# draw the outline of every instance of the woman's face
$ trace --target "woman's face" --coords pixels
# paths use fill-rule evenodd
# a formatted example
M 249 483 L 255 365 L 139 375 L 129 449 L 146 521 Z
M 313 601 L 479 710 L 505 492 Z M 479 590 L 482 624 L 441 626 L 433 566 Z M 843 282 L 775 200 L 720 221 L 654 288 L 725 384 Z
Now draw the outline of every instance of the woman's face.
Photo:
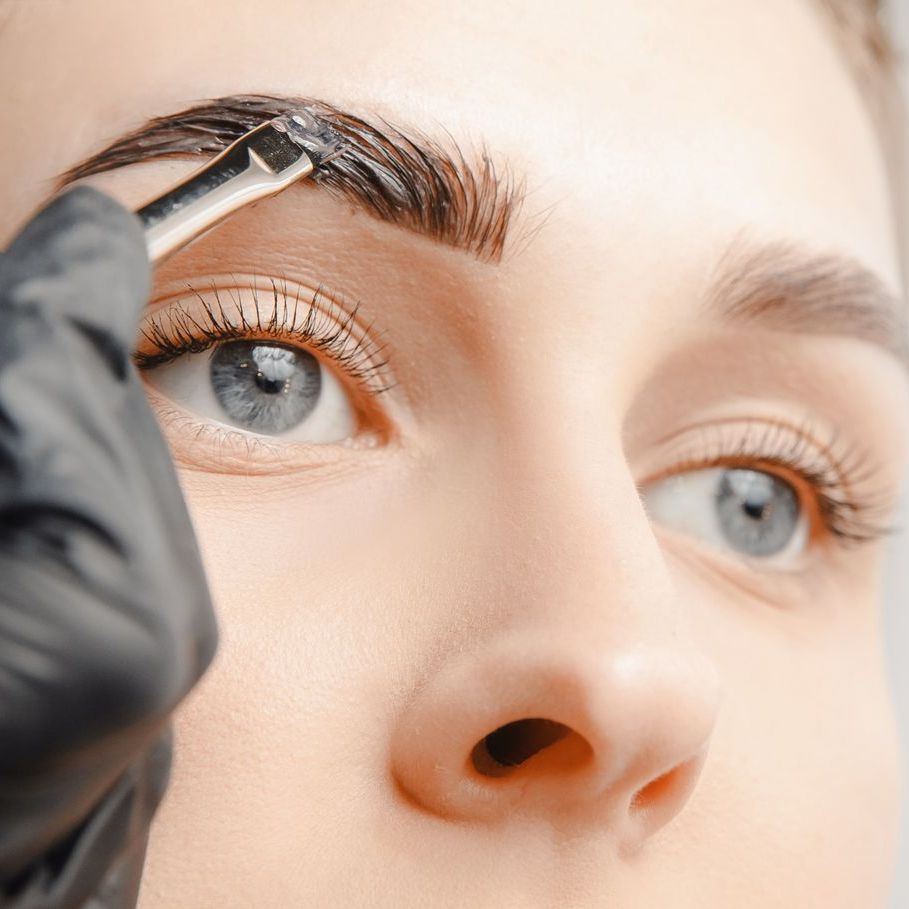
M 214 666 L 177 713 L 175 770 L 149 846 L 140 907 L 430 906 L 729 907 L 878 905 L 892 864 L 900 777 L 878 634 L 879 531 L 897 494 L 909 437 L 909 390 L 896 341 L 900 280 L 885 175 L 863 105 L 813 5 L 789 0 L 610 0 L 598 4 L 355 2 L 18 2 L 0 33 L 0 84 L 6 85 L 1 163 L 5 239 L 40 201 L 57 174 L 128 130 L 202 100 L 246 92 L 307 96 L 432 139 L 482 174 L 484 147 L 500 178 L 514 178 L 515 201 L 502 254 L 424 237 L 410 224 L 387 223 L 311 181 L 244 212 L 160 268 L 139 349 L 158 365 L 144 374 L 179 468 L 218 611 L 222 640 Z M 186 157 L 138 164 L 89 178 L 133 206 L 199 164 Z M 210 347 L 185 354 L 186 333 Z

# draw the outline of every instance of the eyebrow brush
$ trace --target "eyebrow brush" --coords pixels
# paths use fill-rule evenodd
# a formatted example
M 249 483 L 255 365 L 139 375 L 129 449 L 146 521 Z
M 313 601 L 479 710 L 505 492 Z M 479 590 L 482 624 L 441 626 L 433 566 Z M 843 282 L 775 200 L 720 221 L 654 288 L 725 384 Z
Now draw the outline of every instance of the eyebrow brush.
M 165 192 L 135 211 L 143 223 L 150 262 L 157 264 L 208 231 L 236 210 L 277 193 L 310 174 L 343 151 L 343 139 L 333 129 L 304 110 L 294 110 L 259 125 L 242 136 L 211 160 Z

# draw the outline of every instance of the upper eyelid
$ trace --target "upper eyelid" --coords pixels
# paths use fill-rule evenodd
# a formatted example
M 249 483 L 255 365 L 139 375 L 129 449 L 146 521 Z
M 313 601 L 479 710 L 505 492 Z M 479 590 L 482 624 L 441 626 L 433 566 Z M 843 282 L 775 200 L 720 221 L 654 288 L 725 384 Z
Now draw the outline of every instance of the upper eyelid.
M 325 352 L 327 358 L 337 363 L 371 394 L 378 395 L 396 386 L 386 349 L 386 335 L 371 322 L 364 328 L 356 322 L 359 303 L 351 304 L 338 294 L 327 292 L 322 285 L 312 289 L 290 282 L 284 277 L 266 279 L 266 289 L 255 281 L 242 282 L 233 277 L 232 286 L 218 285 L 214 278 L 204 291 L 212 300 L 188 283 L 189 293 L 176 293 L 156 301 L 143 317 L 139 329 L 153 349 L 168 350 L 177 347 L 187 347 L 186 354 L 194 341 L 201 350 L 203 340 L 208 347 L 219 339 L 259 336 L 300 342 Z M 255 314 L 248 314 L 238 294 L 252 293 Z M 149 362 L 147 354 L 137 349 L 135 357 L 140 366 Z M 262 292 L 271 297 L 274 309 L 259 304 Z M 222 299 L 221 294 L 229 294 L 232 311 Z M 193 313 L 186 304 L 199 306 L 199 312 Z
M 839 434 L 835 428 L 831 428 L 831 438 L 825 443 L 819 439 L 815 421 L 807 417 L 803 418 L 800 424 L 786 419 L 763 416 L 759 418 L 718 418 L 702 421 L 696 424 L 676 430 L 655 440 L 655 445 L 666 445 L 695 431 L 705 433 L 711 430 L 720 431 L 732 425 L 744 425 L 748 431 L 757 426 L 766 434 L 759 444 L 768 445 L 767 436 L 772 432 L 789 434 L 790 438 L 798 438 L 800 445 L 809 446 L 824 457 L 841 476 L 849 472 L 845 463 L 851 456 L 855 456 L 855 446 L 850 446 L 849 451 L 838 454 L 834 451 Z M 863 453 L 858 456 L 860 460 L 867 460 L 867 456 Z

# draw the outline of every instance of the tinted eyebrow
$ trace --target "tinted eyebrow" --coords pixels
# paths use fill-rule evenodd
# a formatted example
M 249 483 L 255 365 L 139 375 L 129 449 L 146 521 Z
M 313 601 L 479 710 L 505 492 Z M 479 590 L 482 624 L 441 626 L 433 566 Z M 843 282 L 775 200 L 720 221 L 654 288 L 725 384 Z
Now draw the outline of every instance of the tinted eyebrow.
M 794 241 L 758 242 L 741 232 L 728 247 L 718 263 L 705 300 L 705 311 L 728 321 L 744 322 L 782 331 L 852 337 L 875 345 L 894 357 L 909 370 L 909 327 L 906 301 L 891 292 L 881 278 L 854 258 L 836 253 L 818 253 Z
M 496 262 L 502 258 L 508 231 L 524 198 L 524 184 L 505 163 L 497 168 L 484 146 L 469 158 L 449 134 L 446 144 L 412 130 L 406 131 L 381 119 L 379 126 L 317 99 L 266 95 L 232 95 L 203 102 L 173 114 L 156 117 L 70 168 L 58 178 L 57 190 L 81 178 L 149 160 L 196 155 L 212 156 L 259 123 L 301 106 L 327 122 L 349 142 L 339 157 L 323 165 L 309 181 L 369 212 L 372 216 L 469 252 L 482 260 Z

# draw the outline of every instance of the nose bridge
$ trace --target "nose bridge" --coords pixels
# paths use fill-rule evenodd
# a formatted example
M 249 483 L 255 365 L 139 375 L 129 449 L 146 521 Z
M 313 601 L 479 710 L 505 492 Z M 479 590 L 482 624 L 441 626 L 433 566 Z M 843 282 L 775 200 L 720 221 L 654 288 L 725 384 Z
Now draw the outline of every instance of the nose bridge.
M 578 627 L 605 640 L 677 640 L 686 616 L 673 592 L 664 559 L 637 491 L 633 474 L 622 450 L 621 430 L 604 415 L 598 419 L 589 400 L 585 406 L 567 403 L 554 393 L 538 408 L 513 408 L 510 421 L 502 420 L 492 500 L 486 503 L 494 524 L 489 530 L 508 538 L 507 559 L 503 565 L 502 595 L 509 596 L 519 589 L 525 598 L 520 607 L 523 615 L 540 621 Z

